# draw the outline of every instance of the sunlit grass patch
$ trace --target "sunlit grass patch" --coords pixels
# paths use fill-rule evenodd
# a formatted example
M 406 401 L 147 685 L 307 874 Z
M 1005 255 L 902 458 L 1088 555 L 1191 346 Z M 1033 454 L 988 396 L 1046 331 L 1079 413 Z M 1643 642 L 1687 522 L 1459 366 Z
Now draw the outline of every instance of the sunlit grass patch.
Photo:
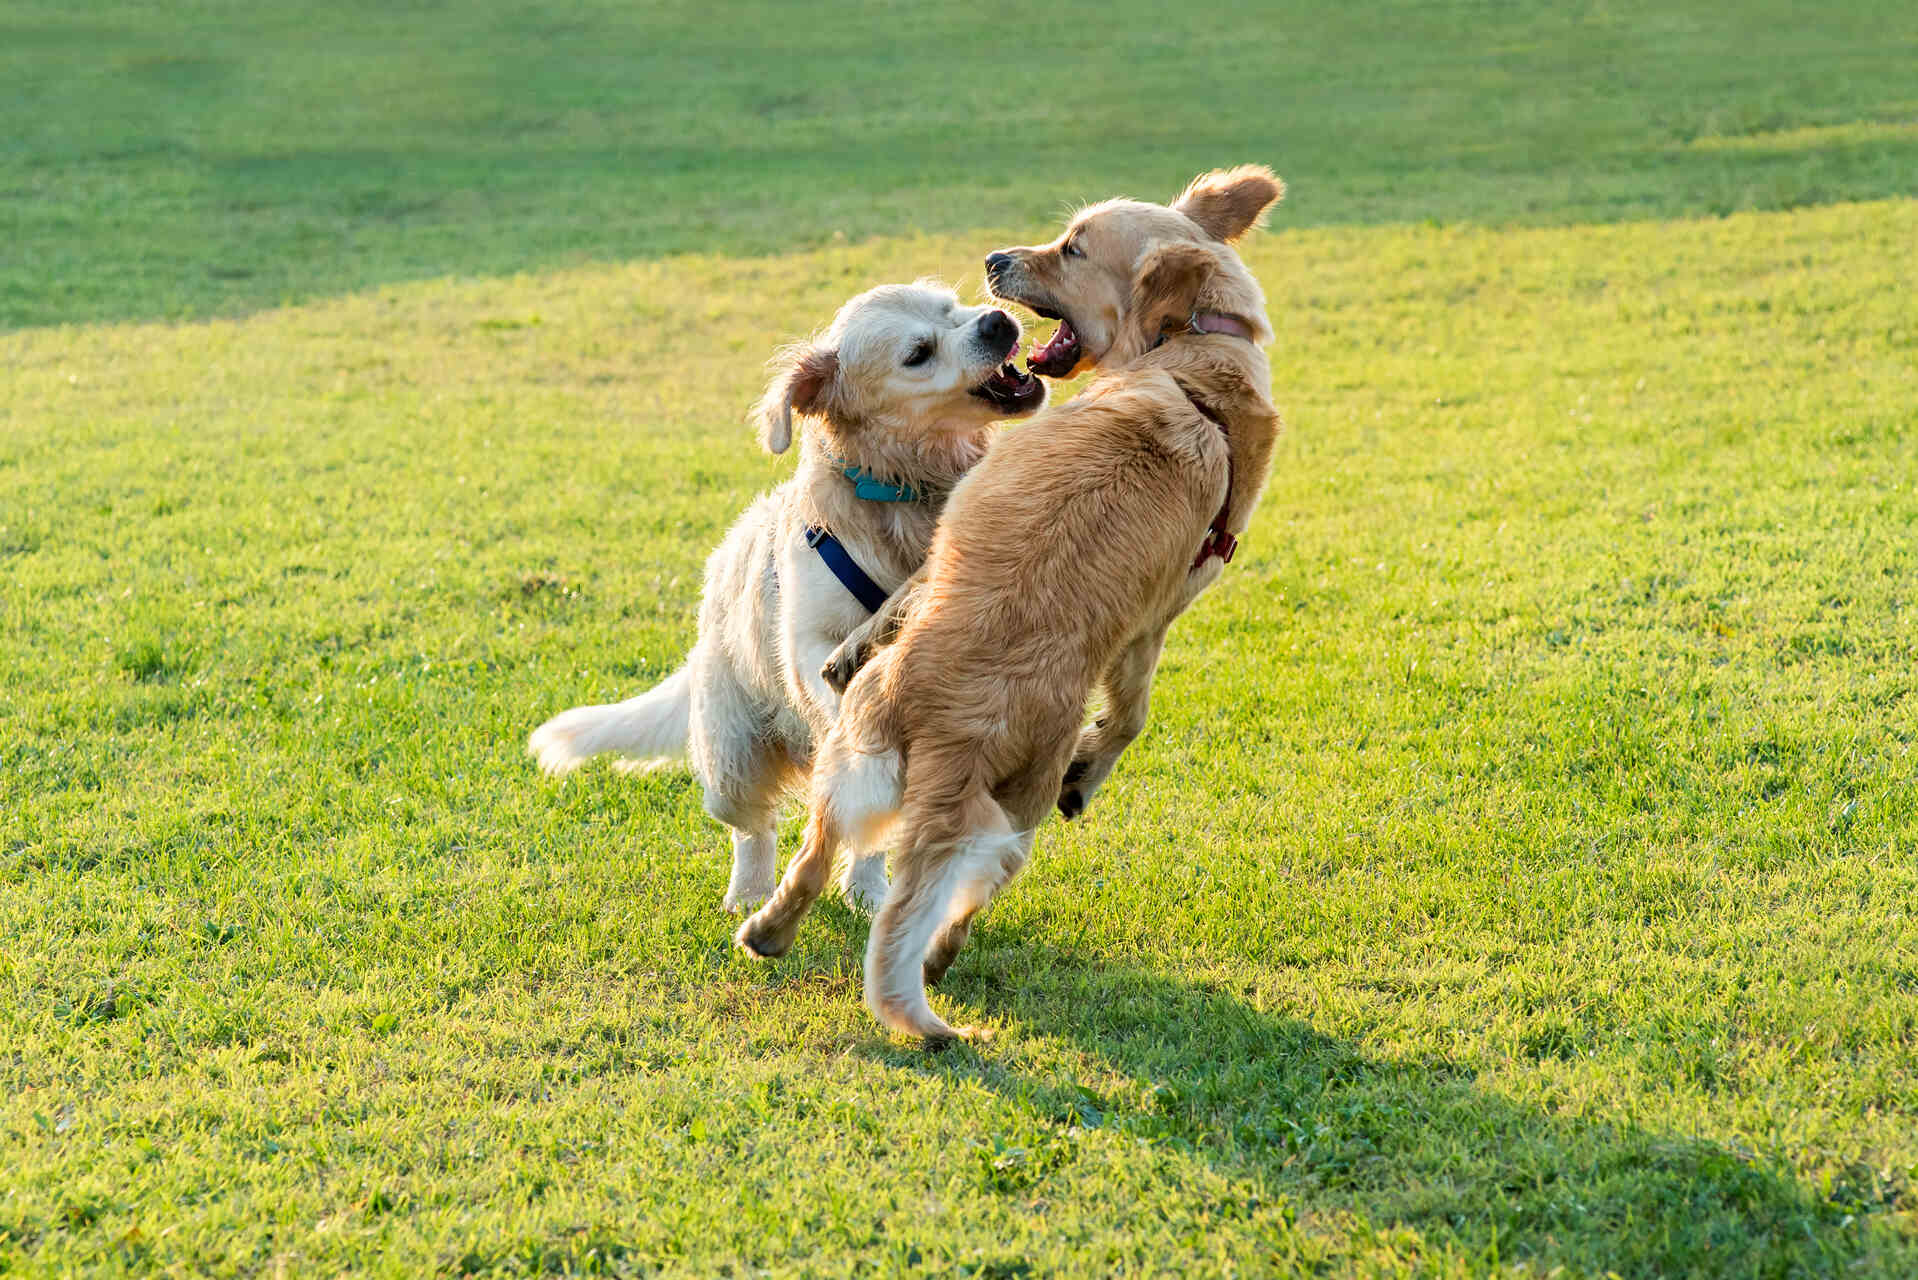
M 791 467 L 756 452 L 743 420 L 770 353 L 867 284 L 935 272 L 975 287 L 980 253 L 1039 226 L 746 259 L 712 255 L 501 279 L 398 286 L 231 322 L 40 329 L 0 338 L 0 939 L 0 1262 L 23 1271 L 940 1272 L 982 1275 L 1332 1273 L 1909 1274 L 1914 1256 L 1914 729 L 1918 335 L 1909 302 L 1918 207 L 1908 202 L 1612 227 L 1280 230 L 1248 248 L 1273 303 L 1275 391 L 1289 422 L 1262 512 L 1223 582 L 1174 629 L 1147 732 L 1083 822 L 1044 829 L 1032 867 L 990 912 L 938 1000 L 999 1033 L 991 1048 L 934 1055 L 879 1037 L 857 1002 L 862 923 L 829 903 L 778 965 L 736 958 L 723 915 L 724 843 L 683 774 L 541 780 L 521 753 L 525 731 L 557 707 L 629 694 L 671 670 L 690 643 L 702 559 L 746 500 Z
M 1762 151 L 1785 152 L 1831 147 L 1854 147 L 1887 142 L 1918 142 L 1918 121 L 1858 121 L 1845 124 L 1762 130 L 1746 133 L 1700 135 L 1684 144 L 1687 148 L 1704 151 Z

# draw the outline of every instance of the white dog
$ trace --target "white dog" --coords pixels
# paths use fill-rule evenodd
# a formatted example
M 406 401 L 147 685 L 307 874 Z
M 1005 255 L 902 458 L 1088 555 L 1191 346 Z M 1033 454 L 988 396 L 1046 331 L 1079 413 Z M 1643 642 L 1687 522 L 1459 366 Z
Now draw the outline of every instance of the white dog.
M 839 698 L 819 674 L 828 655 L 891 592 L 921 567 L 947 494 L 983 454 L 996 421 L 1033 413 L 1047 398 L 1044 383 L 1007 362 L 1021 341 L 1020 325 L 1002 310 L 961 305 L 951 290 L 923 284 L 880 286 L 845 303 L 824 335 L 781 353 L 774 379 L 754 411 L 765 447 L 778 454 L 791 444 L 794 414 L 814 415 L 818 428 L 803 438 L 796 475 L 751 505 L 707 561 L 697 641 L 685 665 L 652 690 L 619 704 L 575 707 L 539 726 L 527 746 L 547 773 L 564 774 L 598 753 L 618 753 L 625 769 L 647 769 L 688 755 L 709 814 L 732 829 L 733 861 L 725 909 L 742 912 L 770 895 L 776 878 L 776 809 L 783 792 L 807 776 L 815 748 L 836 715 Z M 840 871 L 840 892 L 861 909 L 874 910 L 887 889 L 883 852 L 856 849 Z

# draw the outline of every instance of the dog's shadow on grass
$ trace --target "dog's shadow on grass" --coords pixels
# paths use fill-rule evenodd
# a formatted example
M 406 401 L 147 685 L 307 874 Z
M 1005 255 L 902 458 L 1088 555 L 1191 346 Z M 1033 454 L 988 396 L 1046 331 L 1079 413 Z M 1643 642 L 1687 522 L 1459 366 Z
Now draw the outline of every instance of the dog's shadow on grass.
M 1304 1016 L 1263 1011 L 1235 994 L 1021 938 L 995 937 L 988 923 L 940 988 L 964 1009 L 1076 1047 L 1102 1069 L 1104 1092 L 1071 1080 L 1025 1075 L 1006 1044 L 928 1052 L 874 1035 L 868 1054 L 908 1069 L 975 1081 L 1033 1109 L 1041 1127 L 1111 1126 L 1188 1152 L 1229 1176 L 1253 1181 L 1260 1197 L 1316 1216 L 1358 1212 L 1376 1226 L 1409 1226 L 1429 1245 L 1445 1243 L 1471 1258 L 1623 1274 L 1828 1275 L 1871 1250 L 1891 1201 L 1869 1172 L 1814 1190 L 1770 1156 L 1692 1137 L 1569 1117 L 1506 1098 L 1477 1084 L 1472 1069 L 1441 1059 L 1397 1061 L 1367 1056 L 1347 1041 L 1319 1033 Z M 825 910 L 814 918 L 853 952 L 863 951 L 864 927 L 843 910 Z M 1069 1163 L 1043 1176 L 1071 1178 Z M 1113 1074 L 1131 1083 L 1114 1090 Z

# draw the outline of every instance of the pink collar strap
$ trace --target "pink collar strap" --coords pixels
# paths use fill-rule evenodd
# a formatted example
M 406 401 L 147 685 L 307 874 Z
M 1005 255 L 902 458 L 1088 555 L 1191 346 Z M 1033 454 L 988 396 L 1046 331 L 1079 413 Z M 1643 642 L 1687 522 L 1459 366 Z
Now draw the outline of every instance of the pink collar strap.
M 1240 318 L 1228 314 L 1194 311 L 1188 319 L 1188 327 L 1191 332 L 1206 334 L 1226 334 L 1238 337 L 1249 342 L 1255 341 L 1254 334 L 1250 326 Z

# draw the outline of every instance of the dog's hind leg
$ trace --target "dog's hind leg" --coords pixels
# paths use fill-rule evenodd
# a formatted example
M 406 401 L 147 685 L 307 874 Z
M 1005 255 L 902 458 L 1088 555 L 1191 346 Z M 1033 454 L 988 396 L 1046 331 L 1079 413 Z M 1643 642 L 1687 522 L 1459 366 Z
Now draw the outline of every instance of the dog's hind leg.
M 704 804 L 710 815 L 730 828 L 732 840 L 732 865 L 723 907 L 730 912 L 745 912 L 769 898 L 777 881 L 777 841 L 774 804 L 778 794 L 776 786 L 748 788 L 744 794 L 708 790 Z M 770 760 L 764 763 L 757 781 L 776 774 L 776 766 Z
M 845 842 L 859 849 L 875 841 L 896 812 L 900 798 L 899 757 L 890 749 L 867 753 L 848 749 L 836 734 L 829 738 L 816 767 L 813 804 L 801 847 L 772 898 L 737 930 L 735 942 L 760 957 L 778 957 L 790 949 L 802 919 L 829 881 L 835 851 Z M 879 870 L 883 881 L 883 855 L 879 855 Z
M 1029 829 L 1011 833 L 996 845 L 996 859 L 991 851 L 982 849 L 977 872 L 971 880 L 958 886 L 946 920 L 931 942 L 923 966 L 923 980 L 927 986 L 938 986 L 968 940 L 973 920 L 1004 885 L 1017 875 L 1029 858 L 1036 830 Z
M 828 881 L 834 851 L 839 841 L 836 827 L 824 806 L 815 806 L 802 838 L 801 846 L 771 899 L 738 927 L 734 941 L 738 946 L 764 959 L 786 955 L 794 941 L 801 921 Z
M 1021 772 L 997 787 L 993 795 L 1013 828 L 1012 835 L 998 845 L 996 861 L 982 850 L 980 870 L 975 880 L 959 885 L 943 927 L 936 933 L 925 960 L 924 975 L 927 985 L 938 985 L 967 941 L 974 918 L 1027 863 L 1039 823 L 1053 806 L 1065 765 L 1063 758 L 1066 742 L 1044 757 L 1051 762 Z
M 888 892 L 885 851 L 881 850 L 854 850 L 843 859 L 837 882 L 838 891 L 849 906 L 870 918 L 879 910 Z
M 868 938 L 864 995 L 869 1008 L 885 1026 L 936 1045 L 973 1034 L 951 1027 L 932 1010 L 926 994 L 926 964 L 935 939 L 958 911 L 968 920 L 1005 875 L 1007 845 L 1022 844 L 1003 809 L 988 795 L 976 791 L 938 821 L 937 830 L 923 829 L 910 833 L 892 887 Z
M 697 681 L 692 695 L 689 752 L 693 769 L 703 788 L 706 813 L 732 830 L 732 869 L 723 905 L 730 912 L 747 912 L 771 895 L 777 880 L 776 813 L 781 794 L 795 777 L 796 767 L 785 748 L 767 735 L 763 710 L 725 667 L 709 656 L 696 654 Z
M 727 912 L 741 913 L 766 900 L 774 890 L 777 868 L 777 838 L 775 830 L 770 827 L 764 831 L 750 832 L 732 829 L 733 855 L 729 884 L 722 904 Z

